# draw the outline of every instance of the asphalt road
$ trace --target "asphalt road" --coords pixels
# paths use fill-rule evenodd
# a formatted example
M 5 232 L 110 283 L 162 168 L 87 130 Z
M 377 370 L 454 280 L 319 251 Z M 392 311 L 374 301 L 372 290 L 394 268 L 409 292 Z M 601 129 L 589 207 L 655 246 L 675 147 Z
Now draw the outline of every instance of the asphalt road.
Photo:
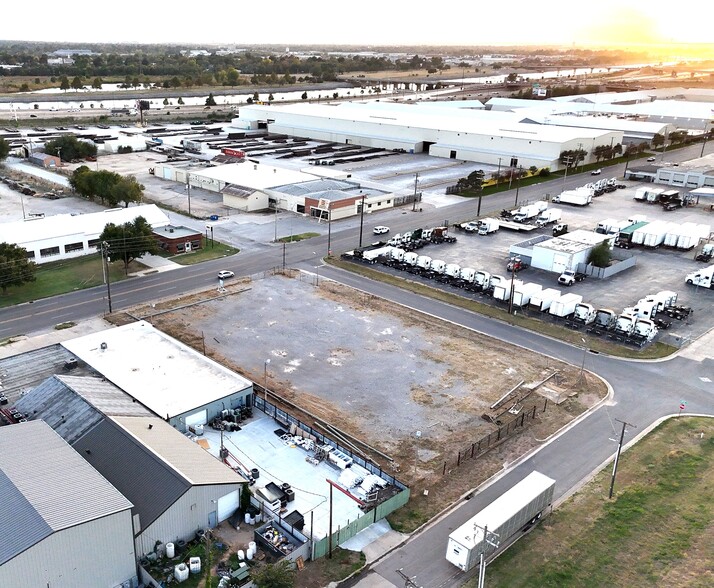
M 556 478 L 556 499 L 566 496 L 614 453 L 620 426 L 616 418 L 636 425 L 627 429 L 626 442 L 663 416 L 676 413 L 681 400 L 687 401 L 687 413 L 714 413 L 714 360 L 704 354 L 692 358 L 680 357 L 660 362 L 627 361 L 587 352 L 584 367 L 606 379 L 614 390 L 613 398 L 467 501 L 457 507 L 371 567 L 363 585 L 369 587 L 369 574 L 377 574 L 396 586 L 403 586 L 403 580 L 396 572 L 400 569 L 424 588 L 459 586 L 470 576 L 460 573 L 443 558 L 446 540 L 450 532 L 534 469 Z M 582 362 L 584 351 L 580 348 L 436 301 L 321 264 L 320 259 L 327 253 L 328 237 L 324 236 L 288 245 L 287 264 L 292 267 L 301 267 L 382 297 L 523 347 L 578 365 Z M 215 284 L 217 269 L 231 269 L 238 275 L 256 274 L 282 265 L 282 246 L 275 245 L 260 251 L 112 284 L 112 305 L 115 310 L 174 296 Z M 0 310 L 0 338 L 42 330 L 64 321 L 77 321 L 108 312 L 106 287 L 98 287 Z M 470 201 L 435 210 L 401 214 L 390 223 L 393 233 L 421 226 L 434 226 L 447 220 L 451 223 L 476 217 L 476 201 Z M 353 248 L 358 244 L 359 228 L 332 231 L 329 247 L 335 253 Z M 482 213 L 513 206 L 515 190 L 483 199 Z M 520 189 L 519 200 L 539 198 L 549 188 L 542 185 Z M 668 155 L 676 162 L 699 154 L 699 147 L 695 147 Z M 566 187 L 582 185 L 589 180 L 582 176 L 569 176 Z M 623 166 L 608 169 L 607 176 L 622 175 Z M 562 189 L 562 185 L 551 184 L 552 194 Z

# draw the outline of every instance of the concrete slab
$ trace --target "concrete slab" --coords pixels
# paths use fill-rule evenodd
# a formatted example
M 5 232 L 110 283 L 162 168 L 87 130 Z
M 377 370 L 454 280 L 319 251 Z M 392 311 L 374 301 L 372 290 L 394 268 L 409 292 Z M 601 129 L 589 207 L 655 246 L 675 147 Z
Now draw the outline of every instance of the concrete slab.
M 33 334 L 28 334 L 13 338 L 9 343 L 0 346 L 0 358 L 8 357 L 48 346 L 88 334 L 105 330 L 113 326 L 102 318 L 99 317 L 83 321 L 70 328 L 57 330 L 55 329 Z

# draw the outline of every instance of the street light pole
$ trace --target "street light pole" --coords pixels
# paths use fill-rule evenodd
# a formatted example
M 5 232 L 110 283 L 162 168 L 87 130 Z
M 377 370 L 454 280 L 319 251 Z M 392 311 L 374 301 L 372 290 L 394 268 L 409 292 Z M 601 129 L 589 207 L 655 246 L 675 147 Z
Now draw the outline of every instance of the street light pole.
M 617 450 L 613 466 L 613 470 L 611 480 L 608 499 L 612 499 L 613 494 L 616 474 L 618 465 L 623 443 L 625 431 L 627 425 L 634 427 L 636 426 L 634 425 L 618 419 L 614 419 L 618 422 L 622 423 L 622 428 Z
M 104 278 L 107 288 L 107 295 L 109 312 L 111 315 L 112 311 L 111 293 L 110 286 L 110 278 L 108 264 L 108 245 L 106 241 L 103 241 L 101 244 L 102 262 L 103 272 Z
M 579 374 L 578 383 L 579 384 L 581 383 L 583 376 L 585 360 L 586 360 L 587 347 L 587 343 L 585 339 L 581 337 L 581 340 L 583 344 L 583 353 L 581 365 Z
M 264 386 L 263 384 L 264 392 L 264 407 L 266 415 L 267 415 L 268 411 L 267 406 L 267 367 L 270 362 L 270 358 L 266 358 L 264 362 Z
M 186 186 L 188 202 L 188 215 L 191 216 L 191 190 L 188 171 L 187 173 L 186 178 Z
M 414 188 L 414 192 L 413 207 L 412 211 L 416 211 L 417 191 L 418 190 L 419 174 L 417 171 L 415 174 Z
M 327 254 L 329 258 L 331 255 L 331 208 L 328 207 L 328 233 Z

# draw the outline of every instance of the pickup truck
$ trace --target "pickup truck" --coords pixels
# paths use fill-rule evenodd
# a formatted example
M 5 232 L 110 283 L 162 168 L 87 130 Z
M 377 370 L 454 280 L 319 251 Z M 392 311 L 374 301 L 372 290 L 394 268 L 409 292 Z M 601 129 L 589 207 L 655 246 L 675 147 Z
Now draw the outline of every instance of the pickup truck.
M 581 282 L 587 277 L 586 274 L 574 271 L 575 270 L 565 270 L 558 278 L 558 283 L 568 286 L 572 286 L 577 282 Z

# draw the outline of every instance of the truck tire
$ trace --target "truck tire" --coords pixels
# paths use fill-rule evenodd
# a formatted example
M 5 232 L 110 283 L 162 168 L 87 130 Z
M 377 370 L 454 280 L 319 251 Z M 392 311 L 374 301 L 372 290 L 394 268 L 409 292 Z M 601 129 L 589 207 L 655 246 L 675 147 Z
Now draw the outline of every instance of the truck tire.
M 687 278 L 686 283 L 690 285 L 693 284 L 693 280 L 689 279 L 688 280 Z

